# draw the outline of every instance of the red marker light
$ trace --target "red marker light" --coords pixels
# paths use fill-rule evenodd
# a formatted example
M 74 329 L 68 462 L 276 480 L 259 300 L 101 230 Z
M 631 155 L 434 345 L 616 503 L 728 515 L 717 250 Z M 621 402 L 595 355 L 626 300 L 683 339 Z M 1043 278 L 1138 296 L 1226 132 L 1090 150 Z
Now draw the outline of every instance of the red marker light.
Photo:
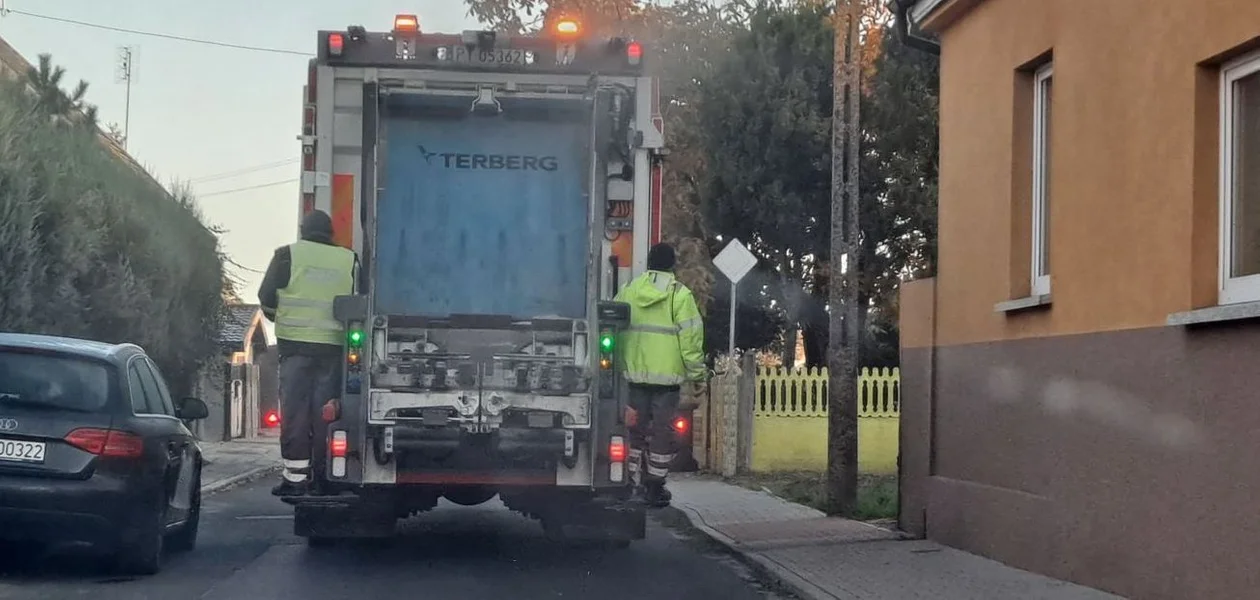
M 643 51 L 642 45 L 638 42 L 630 42 L 626 48 L 626 56 L 631 65 L 638 65 L 642 59 Z
M 274 427 L 280 425 L 280 417 L 277 411 L 268 411 L 264 416 L 264 422 L 267 427 Z
M 344 48 L 344 36 L 340 33 L 331 33 L 328 37 L 328 46 L 329 54 L 333 56 L 341 56 Z
M 689 421 L 684 417 L 678 417 L 673 423 L 673 428 L 680 434 L 684 434 L 688 432 L 689 426 Z

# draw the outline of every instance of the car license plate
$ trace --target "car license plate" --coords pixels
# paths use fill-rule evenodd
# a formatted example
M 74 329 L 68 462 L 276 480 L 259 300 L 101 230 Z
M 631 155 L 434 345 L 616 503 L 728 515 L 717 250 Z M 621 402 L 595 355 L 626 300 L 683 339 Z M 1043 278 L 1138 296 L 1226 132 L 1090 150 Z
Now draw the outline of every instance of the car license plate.
M 474 48 L 470 50 L 467 46 L 456 46 L 451 49 L 455 62 L 460 63 L 487 65 L 504 65 L 521 66 L 534 64 L 536 55 L 533 51 L 520 49 L 500 48 L 486 50 Z
M 0 460 L 7 461 L 38 463 L 44 462 L 46 444 L 41 442 L 31 442 L 12 440 L 0 439 Z

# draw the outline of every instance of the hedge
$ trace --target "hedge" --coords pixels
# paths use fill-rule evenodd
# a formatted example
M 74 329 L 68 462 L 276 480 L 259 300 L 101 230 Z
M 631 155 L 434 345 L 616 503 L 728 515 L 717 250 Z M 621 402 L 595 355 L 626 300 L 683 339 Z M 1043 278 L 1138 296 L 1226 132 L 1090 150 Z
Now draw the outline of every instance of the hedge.
M 205 224 L 186 191 L 173 196 L 110 152 L 92 127 L 71 124 L 41 112 L 27 90 L 9 82 L 0 82 L 0 331 L 49 334 L 141 345 L 160 366 L 175 394 L 189 394 L 199 368 L 216 355 L 219 324 L 223 309 L 224 269 L 218 238 Z

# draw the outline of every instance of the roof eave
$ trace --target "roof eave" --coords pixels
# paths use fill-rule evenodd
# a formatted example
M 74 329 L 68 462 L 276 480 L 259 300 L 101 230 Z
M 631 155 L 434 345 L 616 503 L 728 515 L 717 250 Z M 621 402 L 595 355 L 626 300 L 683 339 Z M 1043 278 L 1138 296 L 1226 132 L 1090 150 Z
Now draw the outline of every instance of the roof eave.
M 917 0 L 910 9 L 909 13 L 914 23 L 925 32 L 939 33 L 981 2 L 983 0 Z

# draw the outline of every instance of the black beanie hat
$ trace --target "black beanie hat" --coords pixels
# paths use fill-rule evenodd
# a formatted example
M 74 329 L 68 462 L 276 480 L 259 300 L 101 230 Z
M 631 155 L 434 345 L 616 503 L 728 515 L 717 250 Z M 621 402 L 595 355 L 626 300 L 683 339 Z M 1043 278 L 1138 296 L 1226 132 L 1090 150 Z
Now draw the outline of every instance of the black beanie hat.
M 666 243 L 659 243 L 651 247 L 648 254 L 647 263 L 647 269 L 655 271 L 670 271 L 674 268 L 676 260 L 675 251 L 673 247 Z

